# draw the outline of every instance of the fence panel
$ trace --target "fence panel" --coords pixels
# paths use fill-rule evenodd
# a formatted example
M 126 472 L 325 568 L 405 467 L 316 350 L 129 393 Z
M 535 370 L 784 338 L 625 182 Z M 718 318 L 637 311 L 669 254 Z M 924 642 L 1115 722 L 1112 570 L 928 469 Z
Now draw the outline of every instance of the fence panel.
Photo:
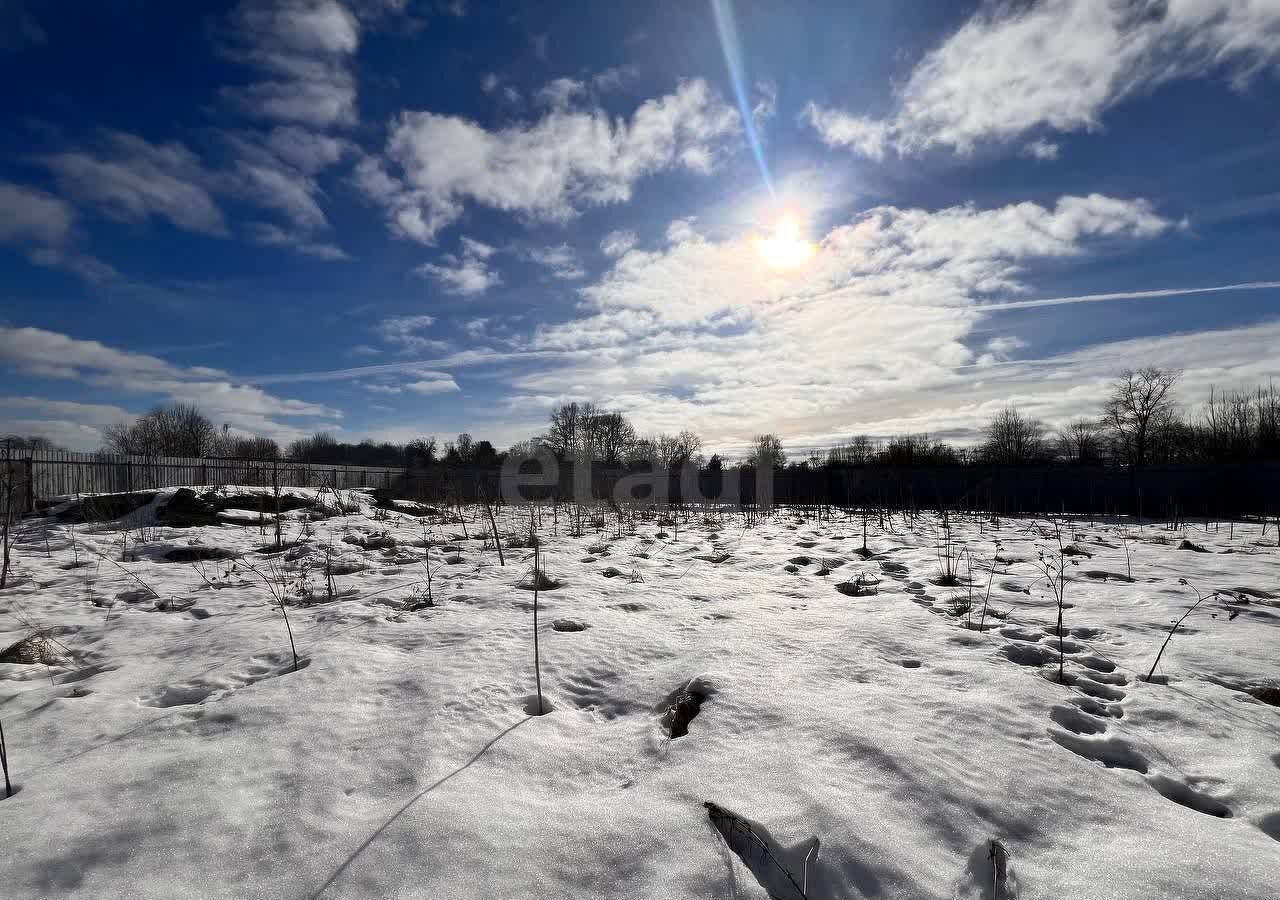
M 221 458 L 186 458 L 129 456 L 56 450 L 18 451 L 16 458 L 29 486 L 25 491 L 24 506 L 31 512 L 40 501 L 80 494 L 129 492 L 179 486 L 213 486 L 226 484 L 269 486 L 278 483 L 283 487 L 328 487 L 344 490 L 365 487 L 386 487 L 403 477 L 405 470 L 400 467 L 374 467 L 264 460 Z

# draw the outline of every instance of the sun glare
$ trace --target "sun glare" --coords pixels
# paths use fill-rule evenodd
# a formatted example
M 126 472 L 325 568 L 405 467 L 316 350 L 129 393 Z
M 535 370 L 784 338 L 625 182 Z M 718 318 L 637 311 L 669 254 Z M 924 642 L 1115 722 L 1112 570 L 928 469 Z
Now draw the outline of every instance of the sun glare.
M 786 269 L 793 268 L 802 264 L 812 257 L 816 248 L 812 243 L 804 239 L 798 221 L 792 216 L 786 215 L 777 222 L 773 237 L 762 237 L 755 240 L 756 249 L 766 264 L 775 269 Z

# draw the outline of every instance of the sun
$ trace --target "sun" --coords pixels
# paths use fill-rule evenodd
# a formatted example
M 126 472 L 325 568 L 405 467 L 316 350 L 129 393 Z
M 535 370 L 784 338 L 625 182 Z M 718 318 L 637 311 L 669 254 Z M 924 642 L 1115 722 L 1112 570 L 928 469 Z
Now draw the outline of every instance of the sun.
M 811 243 L 803 238 L 798 220 L 792 215 L 785 215 L 777 221 L 773 237 L 760 237 L 753 240 L 757 251 L 768 266 L 775 269 L 789 269 L 799 266 L 811 258 L 817 248 Z

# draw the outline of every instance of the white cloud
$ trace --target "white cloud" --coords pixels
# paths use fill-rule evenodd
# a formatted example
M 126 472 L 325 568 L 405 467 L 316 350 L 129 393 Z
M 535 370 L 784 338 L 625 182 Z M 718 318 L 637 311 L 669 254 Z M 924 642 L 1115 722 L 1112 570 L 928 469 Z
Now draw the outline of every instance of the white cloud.
M 501 278 L 497 273 L 487 268 L 482 261 L 472 257 L 459 258 L 451 255 L 445 255 L 443 264 L 423 263 L 414 270 L 419 275 L 432 278 L 442 285 L 446 291 L 463 296 L 476 296 L 501 283 Z
M 365 382 L 360 385 L 368 392 L 386 395 L 401 395 L 407 391 L 422 395 L 453 392 L 461 390 L 454 380 L 448 373 L 418 368 L 407 371 L 408 379 L 401 382 L 385 381 Z
M 488 267 L 486 261 L 496 252 L 494 247 L 464 236 L 461 241 L 462 255 L 444 254 L 441 264 L 425 263 L 415 268 L 414 272 L 422 277 L 434 279 L 450 293 L 468 297 L 474 297 L 501 283 L 500 275 Z
M 269 223 L 250 223 L 248 230 L 251 239 L 260 245 L 272 247 L 286 247 L 301 254 L 329 261 L 341 261 L 350 260 L 350 255 L 333 243 L 312 240 L 304 233 L 290 231 Z
M 75 379 L 96 386 L 135 395 L 197 405 L 218 424 L 225 423 L 237 429 L 287 440 L 300 435 L 298 428 L 278 421 L 276 417 L 337 418 L 341 413 L 324 405 L 275 396 L 255 386 L 234 382 L 225 372 L 205 367 L 181 367 L 151 355 L 118 350 L 96 341 L 81 340 L 41 328 L 0 328 L 0 364 L 31 376 Z M 87 429 L 111 423 L 122 410 L 113 406 L 24 397 L 8 399 L 0 404 L 37 410 L 77 424 L 78 446 L 95 443 Z M 66 443 L 74 436 L 59 425 Z
M 112 372 L 177 376 L 181 370 L 158 357 L 114 349 L 99 342 L 75 339 L 59 333 L 36 328 L 14 328 L 0 327 L 0 362 L 15 366 L 23 370 L 53 362 L 64 367 L 92 369 Z M 204 370 L 201 374 L 214 374 L 212 370 Z
M 403 388 L 399 385 L 379 383 L 364 383 L 360 386 L 365 390 L 371 393 L 376 393 L 390 395 L 398 395 L 403 392 Z
M 1009 142 L 1040 128 L 1064 133 L 1100 129 L 1104 113 L 1119 102 L 1173 80 L 1223 75 L 1239 88 L 1280 61 L 1280 6 L 1271 0 L 1169 0 L 1165 3 L 1102 2 L 1098 0 L 1048 0 L 1032 4 L 988 4 L 921 60 L 896 93 L 896 108 L 888 118 L 878 119 L 810 105 L 805 116 L 826 143 L 879 159 L 889 147 L 908 155 L 940 146 L 967 155 L 982 141 Z
M 466 321 L 463 325 L 464 330 L 470 335 L 474 337 L 479 337 L 484 334 L 489 323 L 490 319 L 486 317 L 476 317 Z
M 319 202 L 325 197 L 315 176 L 336 163 L 351 149 L 345 142 L 301 128 L 287 127 L 264 133 L 248 133 L 228 135 L 227 140 L 235 158 L 230 170 L 212 177 L 215 188 L 233 195 L 244 202 L 282 214 L 296 230 L 311 231 L 329 228 L 329 224 Z
M 637 79 L 640 73 L 637 67 L 627 64 L 607 68 L 591 76 L 591 84 L 597 91 L 606 92 L 618 89 Z
M 404 384 L 405 389 L 415 393 L 426 395 L 439 393 L 456 392 L 460 390 L 454 379 L 448 376 L 442 376 L 434 378 L 424 379 Z
M 280 81 L 258 82 L 243 88 L 223 88 L 224 95 L 233 100 L 248 114 L 265 119 L 299 122 L 315 125 L 350 124 L 356 119 L 354 84 L 346 77 L 317 82 L 303 81 Z
M 273 0 L 269 2 L 249 2 L 245 1 L 232 14 L 230 28 L 223 49 L 229 57 L 260 70 L 264 79 L 247 85 L 223 88 L 223 95 L 249 115 L 270 120 L 321 126 L 353 124 L 356 119 L 356 84 L 349 65 L 359 45 L 360 27 L 357 17 L 335 0 Z
M 30 396 L 0 397 L 0 408 L 37 410 L 45 416 L 61 416 L 90 425 L 103 426 L 132 420 L 133 414 L 119 406 L 104 404 L 89 404 L 71 401 L 62 401 Z
M 528 251 L 528 255 L 531 260 L 548 269 L 553 277 L 563 280 L 575 280 L 585 277 L 586 273 L 581 267 L 574 249 L 567 244 L 562 245 L 534 248 Z
M 930 211 L 879 206 L 822 234 L 810 262 L 793 270 L 770 270 L 747 235 L 719 241 L 705 236 L 693 220 L 676 220 L 668 230 L 668 245 L 657 251 L 632 250 L 617 258 L 611 272 L 580 291 L 588 313 L 569 322 L 539 329 L 517 348 L 530 354 L 512 383 L 515 398 L 591 397 L 630 413 L 644 431 L 693 427 L 719 446 L 748 442 L 755 431 L 776 431 L 791 435 L 832 435 L 853 423 L 896 422 L 913 415 L 951 422 L 947 404 L 959 405 L 981 371 L 991 379 L 995 362 L 1023 370 L 1034 368 L 1008 359 L 1020 346 L 1017 334 L 990 336 L 973 346 L 984 297 L 1025 293 L 1028 274 L 1038 260 L 1084 257 L 1100 243 L 1151 239 L 1174 228 L 1144 201 L 1092 196 L 1063 198 L 1051 205 L 1024 203 L 990 209 L 962 206 Z M 536 365 L 537 355 L 550 355 L 555 364 Z
M 561 77 L 553 80 L 540 89 L 535 96 L 538 101 L 555 109 L 565 108 L 577 97 L 585 94 L 586 86 L 583 82 L 565 77 Z
M 989 352 L 1002 356 L 1006 356 L 1016 350 L 1025 348 L 1028 344 L 1017 336 L 999 336 L 988 341 L 986 347 Z
M 430 315 L 421 314 L 388 317 L 380 321 L 373 329 L 383 342 L 403 353 L 409 353 L 444 349 L 447 345 L 444 341 L 428 338 L 422 333 L 436 322 L 435 318 Z
M 626 230 L 616 230 L 607 234 L 600 243 L 600 249 L 606 256 L 613 257 L 621 256 L 637 245 L 638 237 L 634 231 Z
M 762 80 L 757 82 L 755 90 L 756 98 L 752 108 L 752 117 L 755 124 L 758 128 L 764 126 L 777 112 L 777 86 L 773 81 Z
M 582 79 L 559 77 L 548 82 L 534 94 L 534 98 L 540 103 L 553 109 L 563 109 L 573 105 L 578 101 L 586 102 L 608 92 L 617 90 L 638 77 L 640 71 L 630 64 L 607 68 Z M 484 85 L 489 93 L 496 87 L 496 82 L 485 81 Z
M 504 81 L 503 77 L 491 71 L 482 76 L 481 87 L 485 94 L 496 95 L 502 100 L 509 104 L 517 104 L 521 102 L 522 96 L 519 90 Z
M 94 285 L 101 285 L 122 280 L 122 276 L 114 267 L 95 257 L 75 250 L 58 247 L 37 247 L 27 252 L 28 259 L 35 265 L 67 271 Z
M 95 450 L 101 443 L 102 433 L 99 428 L 70 420 L 36 419 L 24 419 L 0 417 L 0 434 L 27 437 L 43 437 L 57 446 L 73 450 Z
M 847 147 L 864 156 L 877 161 L 883 159 L 891 139 L 890 126 L 886 123 L 869 117 L 853 115 L 840 110 L 822 108 L 811 102 L 806 106 L 802 116 L 818 133 L 824 142 L 831 146 Z
M 360 150 L 352 142 L 324 130 L 353 125 L 357 120 L 354 57 L 359 47 L 363 20 L 375 20 L 404 13 L 404 0 L 243 0 L 224 22 L 218 35 L 218 48 L 229 58 L 257 71 L 259 81 L 223 88 L 222 95 L 251 117 L 279 123 L 269 131 L 246 131 L 225 136 L 235 156 L 228 172 L 218 173 L 218 189 L 252 205 L 280 213 L 289 226 L 253 224 L 248 228 L 251 239 L 260 244 L 287 248 L 323 260 L 346 260 L 348 255 L 331 241 L 316 238 L 316 232 L 330 228 L 320 202 L 325 199 L 317 176 Z
M 1043 161 L 1052 161 L 1058 158 L 1060 149 L 1059 145 L 1041 138 L 1028 143 L 1024 148 L 1024 154 Z
M 316 239 L 315 233 L 330 228 L 320 203 L 324 196 L 314 175 L 340 160 L 351 149 L 345 142 L 299 128 L 287 127 L 264 133 L 229 133 L 222 135 L 235 158 L 226 169 L 211 169 L 181 143 L 153 144 L 137 136 L 119 132 L 106 132 L 96 153 L 73 151 L 47 156 L 42 160 L 55 174 L 64 193 L 114 219 L 133 221 L 159 217 L 185 230 L 219 236 L 228 234 L 225 216 L 213 197 L 223 195 L 284 216 L 289 226 L 255 223 L 246 227 L 250 238 L 261 245 L 286 247 L 321 259 L 344 259 L 346 255 L 332 243 Z M 0 205 L 5 194 L 0 188 Z
M 392 126 L 384 161 L 365 159 L 357 170 L 356 183 L 372 199 L 386 207 L 390 226 L 398 235 L 430 243 L 439 231 L 459 218 L 469 202 L 540 221 L 563 221 L 575 216 L 581 207 L 619 203 L 629 199 L 635 182 L 644 176 L 677 167 L 705 175 L 727 150 L 726 142 L 739 132 L 739 116 L 700 79 L 682 83 L 675 93 L 644 102 L 628 120 L 614 120 L 603 111 L 551 110 L 540 120 L 491 131 L 471 120 L 427 112 L 403 112 Z
M 1024 340 L 1013 335 L 1003 335 L 990 339 L 985 346 L 986 352 L 979 356 L 975 363 L 975 367 L 986 367 L 1007 361 L 1014 352 L 1021 349 L 1025 349 L 1028 345 Z
M 666 231 L 666 238 L 668 243 L 675 244 L 690 241 L 697 237 L 694 227 L 696 220 L 694 216 L 673 220 L 669 225 Z
M 246 196 L 255 198 L 258 205 L 281 212 L 298 228 L 309 230 L 327 227 L 328 222 L 317 201 L 318 188 L 312 180 L 293 171 L 270 165 L 259 165 L 243 159 L 236 162 L 236 172 Z
M 471 256 L 481 259 L 488 259 L 496 252 L 496 248 L 478 240 L 464 236 L 459 240 L 465 254 Z
M 181 229 L 214 235 L 225 235 L 227 230 L 222 212 L 210 195 L 212 177 L 193 153 L 180 143 L 152 144 L 141 138 L 122 132 L 107 132 L 100 157 L 81 152 L 65 152 L 44 157 L 41 161 L 54 172 L 64 193 L 79 201 L 93 206 L 109 217 L 125 221 L 139 221 L 154 217 L 164 218 Z
M 704 238 L 689 219 L 675 220 L 668 229 L 669 248 L 657 252 L 632 251 L 619 259 L 610 274 L 581 292 L 588 302 L 601 310 L 624 308 L 650 310 L 666 322 L 686 324 L 707 321 L 716 316 L 741 319 L 788 301 L 851 288 L 884 297 L 894 296 L 898 305 L 926 302 L 937 305 L 966 304 L 971 296 L 1018 289 L 1023 260 L 1081 254 L 1091 241 L 1123 236 L 1152 237 L 1172 227 L 1144 201 L 1095 196 L 1062 198 L 1052 208 L 1026 202 L 984 211 L 968 205 L 936 211 L 879 206 L 832 230 L 819 242 L 815 257 L 798 272 L 770 270 L 747 237 L 717 242 Z
M 314 174 L 334 165 L 355 151 L 353 145 L 343 139 L 295 126 L 278 126 L 266 134 L 264 143 L 274 156 L 308 174 Z
M 74 214 L 70 207 L 60 199 L 38 190 L 6 182 L 0 182 L 0 242 L 32 241 L 37 243 L 52 244 L 60 243 L 67 238 L 74 220 Z

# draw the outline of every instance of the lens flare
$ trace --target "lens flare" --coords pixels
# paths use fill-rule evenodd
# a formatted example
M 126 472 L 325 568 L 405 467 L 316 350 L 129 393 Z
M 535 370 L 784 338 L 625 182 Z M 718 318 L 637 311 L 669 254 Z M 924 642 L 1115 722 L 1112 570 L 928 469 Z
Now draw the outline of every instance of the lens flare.
M 776 223 L 774 236 L 757 238 L 754 242 L 757 251 L 767 265 L 776 269 L 789 269 L 801 265 L 810 259 L 816 251 L 815 245 L 804 238 L 799 222 L 794 216 L 785 215 Z
M 763 147 L 755 126 L 753 111 L 747 99 L 746 86 L 746 73 L 737 32 L 731 0 L 711 0 L 712 7 L 720 41 L 746 135 L 759 168 L 765 186 L 771 197 L 776 197 L 774 186 L 765 160 Z

